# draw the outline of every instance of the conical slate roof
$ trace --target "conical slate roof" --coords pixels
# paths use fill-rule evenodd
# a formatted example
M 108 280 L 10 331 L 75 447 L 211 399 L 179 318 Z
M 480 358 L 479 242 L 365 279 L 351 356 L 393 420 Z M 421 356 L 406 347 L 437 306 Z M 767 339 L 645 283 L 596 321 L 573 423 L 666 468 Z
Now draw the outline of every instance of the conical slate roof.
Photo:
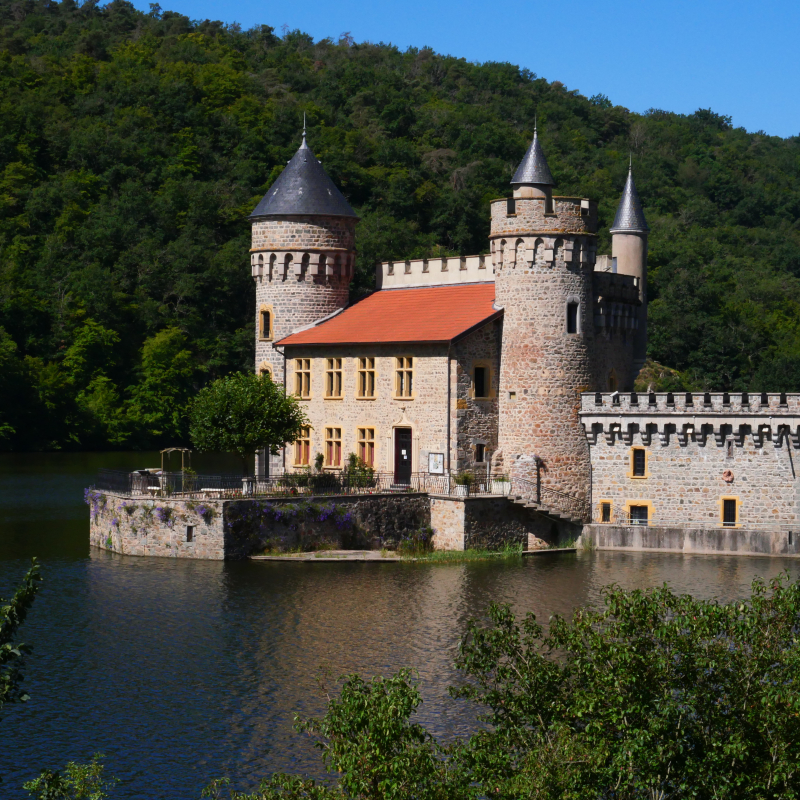
M 511 185 L 528 184 L 555 185 L 538 138 L 537 128 L 535 126 L 533 141 L 512 178 Z
M 325 171 L 306 142 L 305 130 L 301 146 L 251 214 L 250 218 L 292 215 L 317 215 L 351 217 L 357 216 L 353 209 Z
M 623 192 L 613 224 L 610 230 L 611 233 L 638 232 L 645 233 L 649 232 L 649 227 L 646 222 L 640 199 L 633 180 L 631 164 Z

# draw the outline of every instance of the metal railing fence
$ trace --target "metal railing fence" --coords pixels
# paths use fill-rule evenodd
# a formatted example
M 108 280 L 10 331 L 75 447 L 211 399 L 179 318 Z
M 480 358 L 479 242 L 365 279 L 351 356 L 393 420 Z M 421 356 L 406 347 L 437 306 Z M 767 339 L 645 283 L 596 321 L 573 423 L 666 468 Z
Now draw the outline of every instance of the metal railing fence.
M 129 496 L 170 497 L 190 499 L 231 499 L 262 496 L 281 497 L 379 494 L 384 493 L 423 493 L 460 496 L 509 495 L 511 483 L 503 476 L 479 477 L 460 485 L 453 476 L 413 473 L 405 480 L 398 480 L 394 473 L 380 473 L 367 470 L 308 472 L 291 472 L 268 478 L 231 475 L 197 475 L 192 473 L 139 471 L 129 472 L 100 469 L 94 489 Z

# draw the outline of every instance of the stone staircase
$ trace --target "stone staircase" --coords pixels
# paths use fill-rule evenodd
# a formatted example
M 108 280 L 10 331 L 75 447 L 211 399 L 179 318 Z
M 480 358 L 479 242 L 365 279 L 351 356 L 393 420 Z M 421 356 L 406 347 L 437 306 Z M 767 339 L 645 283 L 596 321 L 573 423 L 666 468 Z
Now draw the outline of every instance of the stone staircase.
M 513 478 L 512 483 L 512 488 L 509 498 L 513 503 L 547 515 L 555 519 L 570 522 L 577 525 L 583 525 L 590 520 L 590 509 L 587 501 L 523 479 Z

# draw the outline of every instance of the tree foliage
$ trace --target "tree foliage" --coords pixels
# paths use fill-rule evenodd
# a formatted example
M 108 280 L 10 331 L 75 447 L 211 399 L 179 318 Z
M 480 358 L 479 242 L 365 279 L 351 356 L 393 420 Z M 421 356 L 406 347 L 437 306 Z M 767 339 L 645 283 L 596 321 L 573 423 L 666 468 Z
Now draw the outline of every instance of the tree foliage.
M 216 451 L 236 453 L 242 460 L 244 475 L 248 470 L 248 461 L 257 451 L 265 448 L 275 455 L 279 453 L 280 447 L 297 439 L 302 426 L 309 423 L 296 397 L 284 393 L 283 389 L 274 383 L 269 375 L 258 376 L 252 373 L 238 373 L 217 380 L 200 390 L 190 407 L 190 433 L 193 444 L 199 451 Z
M 508 63 L 471 63 L 418 48 L 314 39 L 297 30 L 278 37 L 267 24 L 249 30 L 158 9 L 143 14 L 124 0 L 107 3 L 40 0 L 0 0 L 0 359 L 13 391 L 0 391 L 0 447 L 142 447 L 184 439 L 186 399 L 204 383 L 253 364 L 253 286 L 248 263 L 249 213 L 295 151 L 304 112 L 309 120 L 309 142 L 360 215 L 355 294 L 371 288 L 376 260 L 486 251 L 490 199 L 508 194 L 510 179 L 530 140 L 535 116 L 559 193 L 598 199 L 602 250 L 610 246 L 607 232 L 624 182 L 629 150 L 652 229 L 650 263 L 650 356 L 680 373 L 680 383 L 690 388 L 800 390 L 800 137 L 782 139 L 733 127 L 729 118 L 704 109 L 686 116 L 653 109 L 637 115 L 599 95 L 590 98 Z
M 23 676 L 21 670 L 25 655 L 30 652 L 30 647 L 16 640 L 19 629 L 25 620 L 38 591 L 41 578 L 38 564 L 35 559 L 12 598 L 7 601 L 0 596 L 0 711 L 6 703 L 29 700 L 28 694 L 21 688 Z

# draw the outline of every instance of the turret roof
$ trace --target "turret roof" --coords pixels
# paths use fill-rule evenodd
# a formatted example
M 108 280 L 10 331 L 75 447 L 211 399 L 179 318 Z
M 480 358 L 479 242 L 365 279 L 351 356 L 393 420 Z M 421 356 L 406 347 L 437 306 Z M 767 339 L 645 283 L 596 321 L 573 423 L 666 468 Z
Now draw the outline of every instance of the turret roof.
M 541 146 L 538 139 L 537 127 L 535 125 L 533 141 L 516 171 L 511 181 L 511 185 L 526 184 L 555 185 Z
M 631 164 L 626 182 L 613 224 L 610 229 L 610 233 L 638 232 L 645 233 L 649 232 L 649 227 L 646 222 L 641 203 L 632 175 L 632 164 Z
M 307 144 L 304 129 L 302 144 L 296 153 L 264 196 L 249 218 L 282 216 L 289 215 L 316 215 L 350 217 L 357 217 L 356 213 L 325 171 Z

